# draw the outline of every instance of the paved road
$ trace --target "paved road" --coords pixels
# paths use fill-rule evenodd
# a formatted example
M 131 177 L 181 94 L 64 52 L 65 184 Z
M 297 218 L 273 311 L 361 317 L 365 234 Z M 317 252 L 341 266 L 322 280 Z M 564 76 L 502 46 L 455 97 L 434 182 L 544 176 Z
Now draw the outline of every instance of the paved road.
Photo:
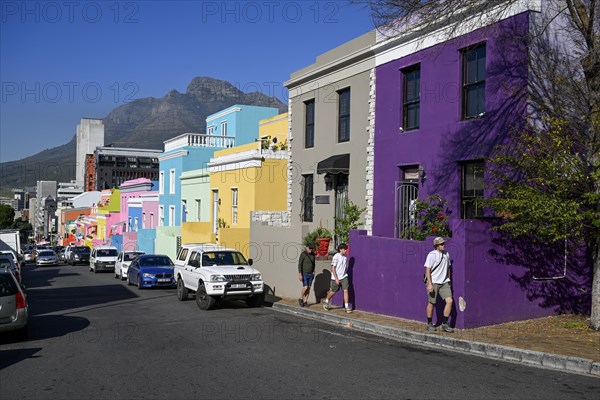
M 597 399 L 600 391 L 600 379 L 533 368 L 449 352 L 420 348 L 277 312 L 269 308 L 250 309 L 240 302 L 225 302 L 219 309 L 207 312 L 199 310 L 194 301 L 178 302 L 173 289 L 139 290 L 113 278 L 113 274 L 91 274 L 85 266 L 67 266 L 36 268 L 27 266 L 24 274 L 31 314 L 29 342 L 18 342 L 5 338 L 0 343 L 0 399 L 99 399 L 172 398 L 176 399 L 221 398 L 363 398 L 524 399 Z

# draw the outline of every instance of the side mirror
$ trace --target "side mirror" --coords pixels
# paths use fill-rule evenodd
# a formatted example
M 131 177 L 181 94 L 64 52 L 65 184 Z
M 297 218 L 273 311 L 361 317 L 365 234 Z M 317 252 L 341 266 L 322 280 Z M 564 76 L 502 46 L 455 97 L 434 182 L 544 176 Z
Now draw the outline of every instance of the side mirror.
M 196 259 L 189 261 L 189 265 L 193 267 L 198 268 L 200 267 L 199 261 Z
M 248 259 L 247 261 L 249 266 L 252 266 L 253 264 L 253 260 L 252 259 Z

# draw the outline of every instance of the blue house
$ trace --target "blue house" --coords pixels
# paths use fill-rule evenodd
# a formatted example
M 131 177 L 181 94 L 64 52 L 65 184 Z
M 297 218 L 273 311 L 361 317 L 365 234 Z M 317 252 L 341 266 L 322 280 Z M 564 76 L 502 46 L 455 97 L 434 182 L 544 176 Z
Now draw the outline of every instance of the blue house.
M 216 150 L 253 142 L 258 136 L 258 121 L 280 114 L 278 108 L 242 105 L 233 105 L 206 118 L 206 134 L 186 133 L 165 141 L 165 150 L 159 158 L 159 205 L 155 249 L 157 253 L 165 254 L 174 259 L 178 245 L 178 240 L 181 236 L 181 223 L 186 222 L 187 204 L 182 203 L 180 177 L 183 172 L 205 168 Z

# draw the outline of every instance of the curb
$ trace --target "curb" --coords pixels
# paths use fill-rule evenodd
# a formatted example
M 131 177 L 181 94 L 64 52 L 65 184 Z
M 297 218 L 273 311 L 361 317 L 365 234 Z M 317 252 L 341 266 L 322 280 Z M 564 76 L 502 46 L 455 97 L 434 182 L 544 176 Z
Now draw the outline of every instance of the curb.
M 466 353 L 484 357 L 494 359 L 564 372 L 582 374 L 600 377 L 600 362 L 595 362 L 590 359 L 559 355 L 480 342 L 474 342 L 442 336 L 438 336 L 374 323 L 306 309 L 280 303 L 273 303 L 272 308 L 277 311 L 338 325 L 346 325 L 350 323 L 352 328 L 364 332 L 393 339 L 404 342 Z

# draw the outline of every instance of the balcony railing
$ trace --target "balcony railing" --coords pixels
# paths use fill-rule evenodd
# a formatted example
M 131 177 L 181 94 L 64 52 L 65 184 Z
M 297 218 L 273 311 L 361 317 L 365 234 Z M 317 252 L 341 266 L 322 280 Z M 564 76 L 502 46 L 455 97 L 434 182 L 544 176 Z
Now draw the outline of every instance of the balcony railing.
M 235 137 L 230 136 L 212 135 L 187 133 L 165 141 L 164 140 L 165 152 L 188 146 L 199 147 L 230 148 L 235 146 Z

